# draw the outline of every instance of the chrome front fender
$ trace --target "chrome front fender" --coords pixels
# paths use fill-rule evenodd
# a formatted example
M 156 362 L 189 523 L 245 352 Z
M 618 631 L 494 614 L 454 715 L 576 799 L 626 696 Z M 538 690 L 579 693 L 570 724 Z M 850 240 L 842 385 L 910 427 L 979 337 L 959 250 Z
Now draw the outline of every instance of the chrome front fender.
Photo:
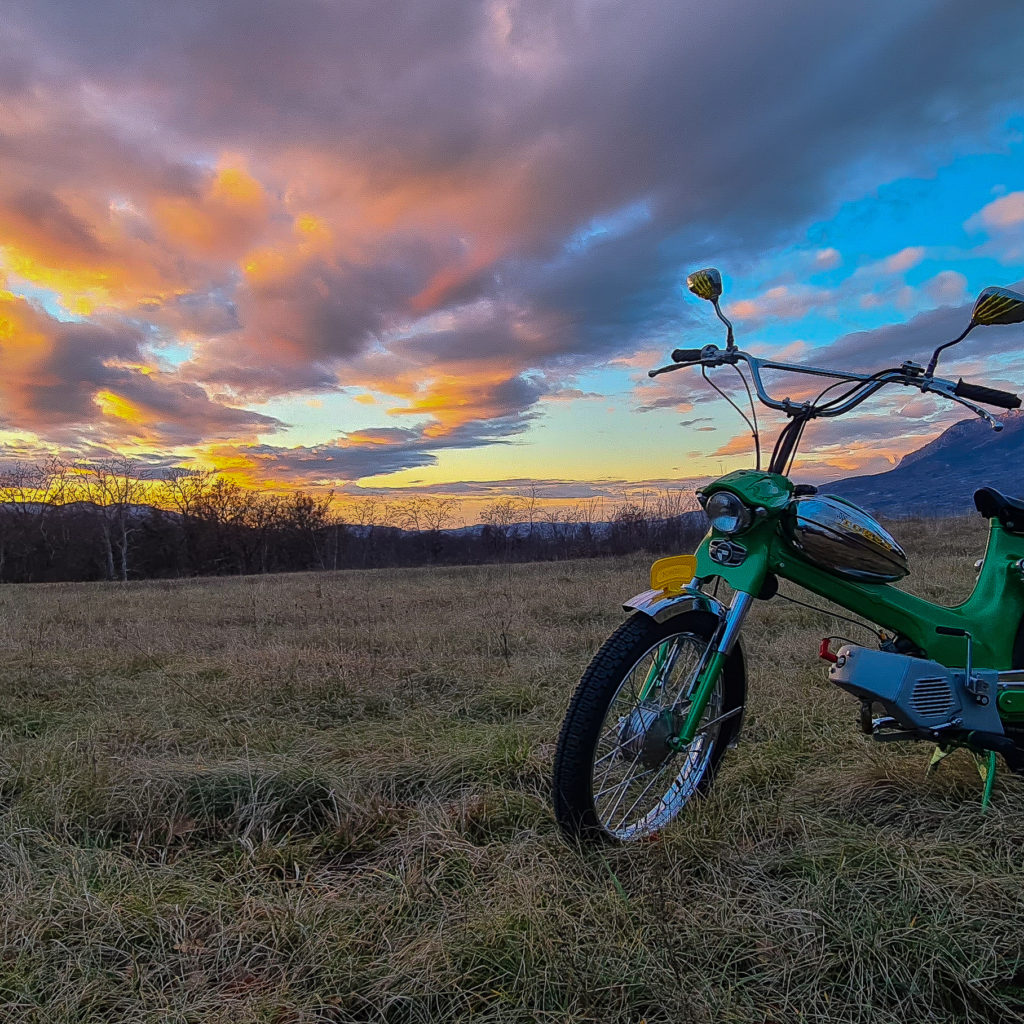
M 637 595 L 624 603 L 623 608 L 627 611 L 637 611 L 647 615 L 660 623 L 676 615 L 691 611 L 701 611 L 711 613 L 721 620 L 725 615 L 728 608 L 719 601 L 694 589 L 684 589 L 681 594 L 667 595 L 663 590 L 649 590 Z
M 722 623 L 729 609 L 720 601 L 695 589 L 683 589 L 681 594 L 667 595 L 663 590 L 649 590 L 635 596 L 623 605 L 624 611 L 644 613 L 660 624 L 676 615 L 696 611 L 710 613 Z M 742 709 L 734 726 L 730 729 L 727 745 L 733 748 L 738 741 L 745 717 L 746 693 L 746 680 L 745 661 L 741 644 L 737 642 L 730 653 L 726 671 L 735 674 L 735 685 L 739 687 L 739 702 Z

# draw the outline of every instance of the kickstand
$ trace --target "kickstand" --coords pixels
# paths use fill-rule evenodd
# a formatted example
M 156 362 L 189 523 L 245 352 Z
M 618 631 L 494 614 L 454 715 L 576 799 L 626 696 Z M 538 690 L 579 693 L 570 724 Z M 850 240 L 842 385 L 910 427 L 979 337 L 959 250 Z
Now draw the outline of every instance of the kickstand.
M 952 753 L 955 748 L 943 748 L 942 746 L 936 745 L 926 769 L 926 776 L 931 776 L 937 769 L 941 761 Z
M 976 766 L 983 783 L 983 790 L 981 808 L 981 813 L 985 814 L 990 805 L 992 793 L 997 771 L 997 756 L 993 750 L 983 754 L 972 752 Z M 932 754 L 926 769 L 926 776 L 931 776 L 936 771 L 939 764 L 957 748 L 953 747 L 945 748 L 937 745 Z
M 986 813 L 989 806 L 997 769 L 997 760 L 995 751 L 990 751 L 986 754 L 974 754 L 975 759 L 980 776 L 984 784 L 981 809 L 982 814 Z

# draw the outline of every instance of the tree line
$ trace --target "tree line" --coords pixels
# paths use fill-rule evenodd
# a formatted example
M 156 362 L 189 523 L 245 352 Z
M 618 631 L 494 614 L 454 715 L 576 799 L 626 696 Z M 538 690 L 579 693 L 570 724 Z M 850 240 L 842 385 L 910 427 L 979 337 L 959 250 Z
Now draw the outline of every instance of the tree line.
M 688 492 L 646 492 L 615 503 L 593 500 L 555 507 L 543 503 L 535 490 L 497 500 L 482 508 L 480 524 L 466 528 L 457 524 L 458 502 L 452 498 L 419 496 L 391 500 L 373 496 L 340 502 L 332 492 L 315 494 L 300 490 L 282 493 L 252 490 L 215 471 L 174 470 L 151 480 L 128 458 L 83 465 L 53 459 L 45 463 L 17 464 L 0 473 L 0 582 L 111 580 L 230 574 L 595 557 L 644 550 L 654 553 L 693 550 L 707 523 Z

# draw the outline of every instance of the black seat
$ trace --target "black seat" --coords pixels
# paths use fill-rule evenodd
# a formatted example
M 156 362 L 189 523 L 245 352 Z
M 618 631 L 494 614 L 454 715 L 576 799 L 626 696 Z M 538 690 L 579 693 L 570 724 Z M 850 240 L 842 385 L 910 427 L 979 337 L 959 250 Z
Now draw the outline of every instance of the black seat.
M 984 487 L 975 492 L 974 499 L 977 510 L 986 518 L 998 518 L 1003 527 L 1015 534 L 1024 534 L 1024 500 L 1008 497 L 992 487 Z

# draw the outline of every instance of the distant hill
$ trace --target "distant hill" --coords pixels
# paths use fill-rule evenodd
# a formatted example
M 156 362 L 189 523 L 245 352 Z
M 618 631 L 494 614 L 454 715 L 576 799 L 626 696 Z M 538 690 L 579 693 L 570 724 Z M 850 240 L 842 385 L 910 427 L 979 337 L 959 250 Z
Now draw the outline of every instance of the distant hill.
M 1011 496 L 1024 498 L 1024 411 L 1013 411 L 1000 416 L 1005 428 L 997 433 L 984 421 L 975 417 L 956 423 L 931 442 L 904 457 L 894 469 L 883 473 L 846 479 L 821 486 L 821 492 L 841 495 L 877 514 L 894 517 L 917 515 L 936 516 L 963 514 L 974 510 L 973 493 L 980 486 L 992 486 Z

